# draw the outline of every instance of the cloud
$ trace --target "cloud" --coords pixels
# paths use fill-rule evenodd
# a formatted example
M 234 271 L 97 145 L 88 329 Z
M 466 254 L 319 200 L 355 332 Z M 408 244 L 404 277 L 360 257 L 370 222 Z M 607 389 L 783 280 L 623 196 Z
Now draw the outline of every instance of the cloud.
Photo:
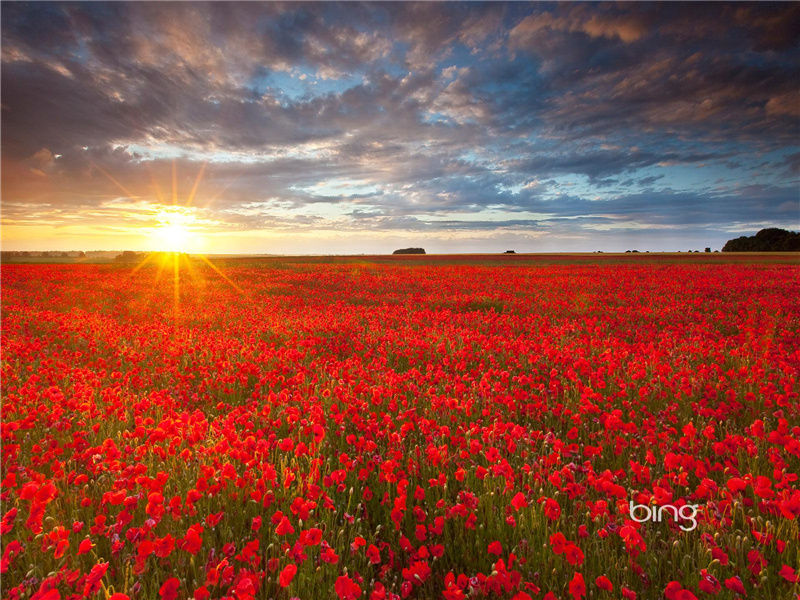
M 215 227 L 260 230 L 289 227 L 385 230 L 540 230 L 544 223 L 559 235 L 677 225 L 713 228 L 791 218 L 796 201 L 799 60 L 796 4 L 606 4 L 266 3 L 11 3 L 2 12 L 2 180 L 4 224 L 22 225 L 44 217 L 98 223 L 103 210 L 120 218 L 119 199 L 138 205 L 170 204 L 174 163 L 180 197 L 190 194 L 196 174 L 207 164 L 195 200 Z
M 510 36 L 514 44 L 521 45 L 532 43 L 532 39 L 545 30 L 583 33 L 593 38 L 606 38 L 612 40 L 617 39 L 625 43 L 631 43 L 639 40 L 647 34 L 652 18 L 644 13 L 613 14 L 592 12 L 585 5 L 574 5 L 560 15 L 552 12 L 541 12 L 530 15 L 524 19 L 511 30 Z

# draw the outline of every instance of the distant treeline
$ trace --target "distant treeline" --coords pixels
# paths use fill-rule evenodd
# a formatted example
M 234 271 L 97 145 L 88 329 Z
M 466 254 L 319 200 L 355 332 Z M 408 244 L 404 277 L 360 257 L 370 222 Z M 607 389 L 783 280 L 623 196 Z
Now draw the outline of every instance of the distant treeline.
M 785 230 L 777 228 L 763 229 L 753 236 L 744 236 L 729 240 L 723 248 L 723 252 L 777 252 L 800 251 L 800 233 Z
M 394 250 L 393 254 L 426 254 L 426 251 L 422 248 L 406 248 L 402 249 Z
M 58 258 L 82 258 L 86 256 L 86 253 L 82 251 L 2 251 L 0 254 L 0 259 L 19 258 L 35 257 Z
M 180 252 L 142 251 L 124 251 L 113 259 L 117 262 L 138 262 L 148 258 L 149 257 L 162 257 L 162 259 L 166 257 L 171 257 L 179 255 L 184 257 L 188 256 L 186 253 Z
M 122 253 L 116 256 L 114 260 L 118 262 L 131 262 L 138 261 L 142 260 L 147 257 L 149 253 L 145 252 L 123 251 Z

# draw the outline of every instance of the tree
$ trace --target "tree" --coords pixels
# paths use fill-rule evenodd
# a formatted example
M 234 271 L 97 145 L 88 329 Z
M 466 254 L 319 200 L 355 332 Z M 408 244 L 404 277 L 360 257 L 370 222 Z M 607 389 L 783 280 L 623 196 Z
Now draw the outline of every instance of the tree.
M 115 261 L 120 262 L 128 262 L 137 261 L 143 258 L 146 254 L 133 251 L 126 250 L 120 254 L 115 257 Z
M 785 230 L 777 228 L 768 228 L 761 230 L 753 236 L 743 236 L 727 241 L 723 248 L 723 252 L 779 252 L 800 251 L 800 233 Z

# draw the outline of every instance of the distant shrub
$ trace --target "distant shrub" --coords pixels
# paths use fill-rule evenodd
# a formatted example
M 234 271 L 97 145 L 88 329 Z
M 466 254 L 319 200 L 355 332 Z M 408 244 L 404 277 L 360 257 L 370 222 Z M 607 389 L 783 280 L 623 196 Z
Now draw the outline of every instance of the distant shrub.
M 426 254 L 426 251 L 422 248 L 405 248 L 403 249 L 398 249 L 393 252 L 393 254 Z
M 114 260 L 117 262 L 130 262 L 142 260 L 147 254 L 143 252 L 127 251 L 123 251 L 122 253 L 116 256 Z
M 507 250 L 503 253 L 506 254 L 514 254 L 516 253 L 515 250 Z

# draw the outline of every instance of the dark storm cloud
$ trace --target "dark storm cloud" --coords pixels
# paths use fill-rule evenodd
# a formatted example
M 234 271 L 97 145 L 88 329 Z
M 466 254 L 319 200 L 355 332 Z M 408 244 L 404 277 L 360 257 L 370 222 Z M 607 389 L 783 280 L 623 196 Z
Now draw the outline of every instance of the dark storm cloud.
M 518 212 L 546 212 L 553 232 L 603 223 L 640 222 L 642 226 L 703 225 L 712 228 L 735 224 L 798 221 L 797 148 L 800 117 L 800 6 L 795 3 L 669 4 L 369 3 L 197 3 L 6 3 L 2 13 L 2 146 L 4 219 L 24 219 L 23 212 L 97 210 L 119 196 L 142 202 L 167 198 L 173 160 L 183 189 L 191 189 L 194 175 L 208 162 L 198 200 L 215 217 L 234 226 L 320 221 L 305 215 L 277 217 L 275 212 L 338 206 L 338 227 L 442 229 L 541 228 L 543 220 L 513 217 Z M 489 209 L 506 211 L 508 218 L 448 219 L 451 213 L 481 213 Z

